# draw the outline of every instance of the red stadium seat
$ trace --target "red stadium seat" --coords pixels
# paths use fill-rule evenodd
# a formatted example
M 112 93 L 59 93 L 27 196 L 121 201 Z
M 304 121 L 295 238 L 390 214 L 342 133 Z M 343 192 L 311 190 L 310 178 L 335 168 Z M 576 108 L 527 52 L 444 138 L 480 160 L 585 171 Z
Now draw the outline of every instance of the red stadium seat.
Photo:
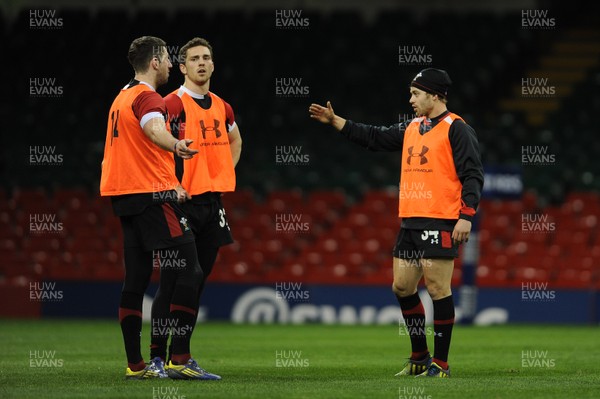
M 296 259 L 293 263 L 297 263 L 302 264 L 310 268 L 317 267 L 322 267 L 324 260 L 323 255 L 321 251 L 311 250 L 312 249 L 307 249 L 298 257 Z
M 32 204 L 40 204 L 47 203 L 49 198 L 47 192 L 42 188 L 20 188 L 15 190 L 12 194 L 12 199 L 21 207 Z
M 548 282 L 550 279 L 550 273 L 546 269 L 527 266 L 525 267 L 520 267 L 516 268 L 515 273 L 514 280 L 516 285 L 518 286 L 522 283 L 527 282 Z
M 399 195 L 397 190 L 389 191 L 385 190 L 381 191 L 368 191 L 363 198 L 362 203 L 370 212 L 387 214 L 388 215 L 392 215 L 396 213 L 398 208 L 398 197 Z
M 61 189 L 55 192 L 53 196 L 53 199 L 56 207 L 63 210 L 78 210 L 89 207 L 90 202 L 90 198 L 89 194 L 85 189 L 81 188 L 74 188 L 70 189 Z
M 221 249 L 212 278 L 223 281 L 276 281 L 286 276 L 301 281 L 343 283 L 353 282 L 391 284 L 391 250 L 401 223 L 397 216 L 397 192 L 375 191 L 366 193 L 360 202 L 351 207 L 344 193 L 337 191 L 313 191 L 304 198 L 301 192 L 271 192 L 262 204 L 256 202 L 251 190 L 243 190 L 223 196 L 236 242 Z M 539 209 L 535 193 L 529 192 L 519 201 L 495 201 L 483 200 L 481 204 L 480 257 L 476 280 L 483 286 L 516 286 L 521 281 L 547 281 L 573 288 L 583 288 L 595 285 L 600 278 L 600 234 L 598 230 L 600 195 L 571 193 L 563 205 Z M 122 234 L 119 219 L 113 215 L 109 199 L 90 196 L 84 189 L 62 189 L 49 196 L 43 189 L 17 191 L 12 199 L 0 202 L 0 247 L 6 252 L 27 253 L 27 257 L 13 257 L 9 260 L 21 268 L 21 275 L 49 274 L 52 278 L 117 280 L 122 277 Z M 29 220 L 31 212 L 55 214 L 57 221 L 63 223 L 63 231 L 56 234 L 31 234 Z M 555 223 L 557 230 L 548 232 L 525 231 L 520 224 L 523 214 L 549 215 L 546 221 Z M 298 213 L 309 226 L 308 231 L 282 231 L 277 229 L 276 213 Z M 461 283 L 461 259 L 456 262 L 452 285 Z M 15 268 L 7 272 L 16 278 Z
M 21 276 L 29 277 L 34 275 L 33 263 L 30 257 L 25 256 L 25 254 L 21 252 L 11 252 L 3 253 L 3 260 L 0 264 L 0 276 L 9 279 Z
M 592 272 L 588 270 L 583 270 L 572 268 L 561 268 L 558 274 L 558 276 L 554 284 L 557 288 L 576 289 L 580 289 L 591 288 L 593 283 L 592 278 Z
M 506 286 L 509 281 L 509 271 L 505 268 L 499 268 L 482 264 L 477 269 L 477 276 L 476 280 L 478 286 L 483 287 L 497 287 Z
M 305 210 L 303 197 L 301 191 L 273 191 L 268 195 L 266 203 L 269 209 L 277 213 L 291 212 L 300 213 Z
M 29 252 L 40 250 L 45 251 L 58 251 L 63 248 L 64 245 L 61 239 L 51 235 L 40 235 L 38 236 L 34 235 L 26 238 L 22 240 L 21 245 L 24 251 Z
M 352 212 L 348 215 L 347 219 L 352 227 L 358 228 L 362 228 L 370 224 L 370 219 L 369 214 L 362 212 Z
M 230 226 L 235 225 L 251 213 L 250 209 L 254 209 L 256 202 L 253 193 L 248 190 L 239 190 L 235 192 L 224 193 L 222 197 L 223 204 Z
M 309 194 L 307 201 L 313 209 L 317 209 L 330 210 L 328 209 L 342 210 L 348 207 L 347 201 L 346 197 L 343 192 L 337 191 L 314 191 Z
M 17 251 L 17 250 L 20 245 L 20 240 L 18 240 L 11 238 L 0 238 L 0 251 L 2 251 L 2 253 L 8 252 L 12 252 Z M 11 236 L 12 238 L 12 233 Z
M 103 239 L 93 235 L 92 236 L 86 235 L 88 234 L 79 235 L 75 233 L 71 237 L 65 241 L 65 248 L 72 252 L 99 251 L 105 251 L 109 249 L 114 249 L 115 247 L 114 241 Z
M 305 281 L 310 278 L 314 274 L 309 272 L 309 270 L 315 270 L 319 269 L 310 267 L 305 263 L 301 261 L 292 261 L 284 265 L 282 269 L 282 273 L 276 274 L 278 273 L 273 274 L 273 279 L 278 277 L 282 280 L 279 281 Z
M 529 213 L 536 213 L 539 207 L 538 206 L 537 196 L 534 191 L 529 190 L 524 193 L 522 197 L 521 201 L 523 205 L 523 211 Z

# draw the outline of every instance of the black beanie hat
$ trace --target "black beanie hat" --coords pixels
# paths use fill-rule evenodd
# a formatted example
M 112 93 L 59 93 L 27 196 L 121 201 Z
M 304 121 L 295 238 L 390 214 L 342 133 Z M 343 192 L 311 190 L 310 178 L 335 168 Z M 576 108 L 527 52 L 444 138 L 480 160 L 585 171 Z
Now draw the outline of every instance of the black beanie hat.
M 428 68 L 419 72 L 414 78 L 410 85 L 432 94 L 436 94 L 445 98 L 448 94 L 448 90 L 452 83 L 448 74 L 446 71 L 440 69 Z

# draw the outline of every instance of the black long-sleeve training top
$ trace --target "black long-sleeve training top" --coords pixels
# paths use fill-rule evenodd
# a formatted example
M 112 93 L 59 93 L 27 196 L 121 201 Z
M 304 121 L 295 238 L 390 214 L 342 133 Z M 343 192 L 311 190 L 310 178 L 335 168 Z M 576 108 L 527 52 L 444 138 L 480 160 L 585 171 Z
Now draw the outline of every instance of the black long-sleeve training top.
M 476 133 L 473 128 L 461 120 L 455 120 L 450 127 L 449 136 L 455 168 L 462 187 L 461 197 L 463 202 L 463 209 L 456 220 L 415 217 L 402 219 L 402 228 L 410 229 L 453 230 L 458 218 L 471 221 L 473 215 L 479 204 L 484 180 L 484 175 Z M 372 151 L 402 151 L 405 131 L 410 120 L 387 127 L 368 125 L 347 120 L 341 131 L 342 135 L 351 141 Z M 430 119 L 433 127 L 448 115 L 450 111 L 446 111 L 440 115 Z

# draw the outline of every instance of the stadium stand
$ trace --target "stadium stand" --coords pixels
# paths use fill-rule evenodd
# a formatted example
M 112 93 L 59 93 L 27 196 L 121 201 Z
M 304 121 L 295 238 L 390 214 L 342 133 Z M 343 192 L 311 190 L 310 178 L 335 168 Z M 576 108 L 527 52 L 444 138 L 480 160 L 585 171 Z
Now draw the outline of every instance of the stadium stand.
M 340 191 L 319 191 L 303 196 L 296 192 L 277 192 L 260 202 L 251 191 L 242 189 L 224 196 L 230 224 L 238 241 L 222 249 L 212 279 L 216 281 L 247 282 L 301 281 L 340 284 L 357 283 L 388 284 L 391 276 L 391 250 L 399 225 L 399 219 L 395 217 L 397 195 L 389 191 L 371 191 L 355 203 Z M 526 201 L 484 200 L 481 205 L 480 260 L 477 271 L 478 285 L 486 287 L 518 286 L 524 281 L 550 281 L 556 287 L 589 289 L 600 285 L 600 235 L 598 231 L 598 216 L 600 212 L 600 195 L 591 193 L 571 194 L 562 205 L 543 208 L 525 206 Z M 0 281 L 5 283 L 23 281 L 27 279 L 94 280 L 120 281 L 122 277 L 121 231 L 117 220 L 112 214 L 108 201 L 84 201 L 74 214 L 70 202 L 54 203 L 53 208 L 43 208 L 43 212 L 59 215 L 56 220 L 63 226 L 50 237 L 46 231 L 41 237 L 29 228 L 29 216 L 41 212 L 34 202 L 18 203 L 16 199 L 22 192 L 9 198 L 0 212 L 2 227 L 1 245 L 5 255 L 0 272 Z M 522 227 L 522 216 L 531 214 L 546 216 L 545 223 L 552 227 L 543 231 L 529 231 Z M 70 192 L 65 191 L 37 199 L 45 204 Z M 459 286 L 461 265 L 458 261 L 453 282 Z
M 40 50 L 34 56 L 44 64 L 43 73 L 29 62 L 5 83 L 8 96 L 14 104 L 27 104 L 16 118 L 6 107 L 0 108 L 12 145 L 1 150 L 0 229 L 0 283 L 17 283 L 40 278 L 76 280 L 87 279 L 117 281 L 122 279 L 122 254 L 119 222 L 112 214 L 109 200 L 97 198 L 107 111 L 116 91 L 132 77 L 124 57 L 130 40 L 142 34 L 162 35 L 172 46 L 181 45 L 192 36 L 202 35 L 214 44 L 217 67 L 212 88 L 231 103 L 244 136 L 244 152 L 238 168 L 238 191 L 224 196 L 232 230 L 238 242 L 221 250 L 213 280 L 259 282 L 301 279 L 308 282 L 389 284 L 391 273 L 391 250 L 399 224 L 396 214 L 398 154 L 372 154 L 334 137 L 331 131 L 312 122 L 306 114 L 309 102 L 331 100 L 339 114 L 373 124 L 391 124 L 410 112 L 404 87 L 420 66 L 398 66 L 398 46 L 416 44 L 408 33 L 417 31 L 437 64 L 444 64 L 455 82 L 449 106 L 477 129 L 486 165 L 520 165 L 521 145 L 544 143 L 559 158 L 554 166 L 523 168 L 524 185 L 530 189 L 521 201 L 484 200 L 481 205 L 480 260 L 477 275 L 480 286 L 511 286 L 524 281 L 551 281 L 559 286 L 581 288 L 600 287 L 600 233 L 597 226 L 600 213 L 600 164 L 592 158 L 600 151 L 592 120 L 600 111 L 600 55 L 599 29 L 579 18 L 580 27 L 558 35 L 554 32 L 519 29 L 519 14 L 466 13 L 453 15 L 430 13 L 418 19 L 404 12 L 382 12 L 369 24 L 356 12 L 308 13 L 311 30 L 274 31 L 272 11 L 220 11 L 210 14 L 195 10 L 179 10 L 170 17 L 155 11 L 97 10 L 72 9 L 58 11 L 66 21 L 63 32 L 38 32 L 27 29 L 27 10 L 22 10 L 13 22 L 0 17 L 0 29 L 8 54 L 22 54 L 33 41 Z M 520 108 L 510 102 L 523 77 L 540 68 L 547 75 L 552 68 L 576 68 L 576 75 L 544 111 Z M 30 96 L 29 78 L 54 77 L 65 93 L 61 98 L 38 98 Z M 300 77 L 311 93 L 307 96 L 283 98 L 275 94 L 276 77 Z M 64 157 L 60 165 L 40 167 L 28 161 L 32 146 L 50 146 Z M 279 165 L 275 160 L 277 146 L 300 146 L 310 161 L 304 165 Z M 557 231 L 546 234 L 522 231 L 523 214 L 546 215 Z M 61 227 L 39 236 L 31 228 L 32 215 L 53 215 Z M 579 62 L 556 64 L 557 51 L 565 51 L 569 40 L 586 42 L 575 48 L 590 56 L 578 56 Z M 454 21 L 443 42 L 437 43 L 425 26 L 440 26 L 443 20 Z M 277 227 L 276 216 L 301 216 L 301 227 L 286 232 Z M 332 45 L 317 61 L 309 49 L 325 34 Z M 182 79 L 174 67 L 169 85 L 159 90 L 164 95 L 177 87 Z M 461 52 L 445 42 L 461 43 Z M 453 281 L 460 282 L 460 263 Z M 560 23 L 575 24 L 566 17 Z

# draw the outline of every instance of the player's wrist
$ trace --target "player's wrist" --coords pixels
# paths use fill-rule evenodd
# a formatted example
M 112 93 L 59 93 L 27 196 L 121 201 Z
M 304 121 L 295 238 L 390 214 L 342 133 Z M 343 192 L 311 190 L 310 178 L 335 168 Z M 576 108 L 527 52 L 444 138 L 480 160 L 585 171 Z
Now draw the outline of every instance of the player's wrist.
M 346 120 L 336 115 L 335 115 L 331 122 L 331 124 L 336 130 L 341 131 L 343 128 L 345 124 Z
M 177 146 L 181 140 L 176 140 L 173 146 L 173 152 L 176 153 L 177 153 Z
M 474 216 L 463 213 L 460 213 L 459 215 L 459 219 L 465 220 L 472 223 L 473 217 Z

